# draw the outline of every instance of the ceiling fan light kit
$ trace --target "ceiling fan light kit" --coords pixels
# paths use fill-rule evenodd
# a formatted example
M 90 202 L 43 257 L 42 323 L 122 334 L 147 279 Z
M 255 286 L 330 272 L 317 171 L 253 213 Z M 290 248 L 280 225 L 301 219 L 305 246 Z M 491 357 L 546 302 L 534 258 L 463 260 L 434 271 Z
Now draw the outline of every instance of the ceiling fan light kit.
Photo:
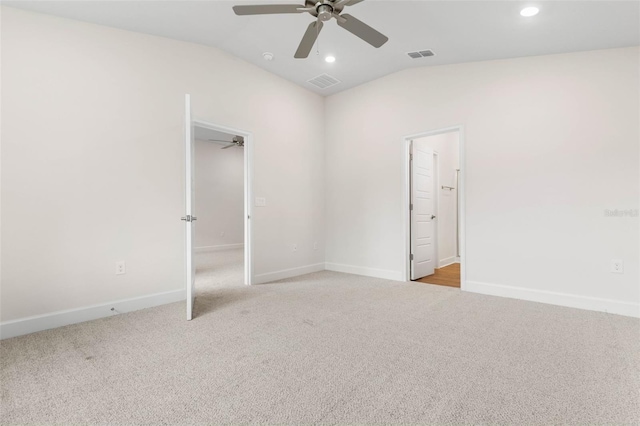
M 351 15 L 341 13 L 346 6 L 352 6 L 364 0 L 306 0 L 303 6 L 287 4 L 255 5 L 239 5 L 232 7 L 237 16 L 275 14 L 308 13 L 317 19 L 309 25 L 294 56 L 296 58 L 307 58 L 316 41 L 323 26 L 323 23 L 335 18 L 339 26 L 350 32 L 376 48 L 380 47 L 388 41 L 388 37 L 369 26 Z

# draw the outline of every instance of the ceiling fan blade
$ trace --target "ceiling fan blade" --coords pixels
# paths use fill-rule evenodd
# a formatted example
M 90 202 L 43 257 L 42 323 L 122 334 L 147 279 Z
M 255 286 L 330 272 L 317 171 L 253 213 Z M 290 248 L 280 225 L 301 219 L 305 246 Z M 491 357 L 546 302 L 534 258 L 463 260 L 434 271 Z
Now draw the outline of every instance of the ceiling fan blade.
M 375 47 L 378 48 L 385 44 L 389 40 L 386 36 L 359 20 L 348 14 L 341 14 L 337 19 L 338 25 Z
M 340 0 L 335 3 L 336 8 L 337 7 L 342 6 L 352 6 L 361 2 L 365 0 Z
M 237 5 L 232 7 L 236 15 L 251 15 L 274 14 L 301 13 L 305 12 L 304 6 L 288 4 L 281 4 L 277 5 L 271 4 L 265 5 Z
M 311 23 L 308 27 L 304 35 L 294 56 L 296 58 L 307 58 L 317 39 L 318 35 L 321 30 L 323 26 L 322 22 L 318 20 Z
M 234 143 L 231 144 L 221 148 L 222 149 L 226 149 L 230 148 L 234 146 L 236 146 L 236 144 Z

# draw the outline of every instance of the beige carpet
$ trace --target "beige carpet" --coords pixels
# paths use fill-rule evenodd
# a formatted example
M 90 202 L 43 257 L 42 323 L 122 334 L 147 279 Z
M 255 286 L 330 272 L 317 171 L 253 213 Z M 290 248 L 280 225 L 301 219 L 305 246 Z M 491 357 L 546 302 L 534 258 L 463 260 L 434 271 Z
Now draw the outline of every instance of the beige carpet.
M 1 348 L 2 424 L 134 424 L 305 423 L 570 424 L 632 424 L 640 420 L 639 320 L 624 317 L 460 292 L 456 289 L 419 283 L 402 283 L 329 272 L 321 272 L 273 284 L 248 288 L 241 286 L 240 252 L 201 258 L 197 304 L 198 318 L 185 322 L 183 302 L 2 341 Z

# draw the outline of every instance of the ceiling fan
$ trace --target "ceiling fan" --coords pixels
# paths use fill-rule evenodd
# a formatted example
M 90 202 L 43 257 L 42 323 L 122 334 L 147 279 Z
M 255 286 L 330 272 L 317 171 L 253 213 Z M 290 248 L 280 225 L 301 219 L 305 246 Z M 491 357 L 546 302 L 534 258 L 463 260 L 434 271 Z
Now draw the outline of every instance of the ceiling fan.
M 207 139 L 210 141 L 218 143 L 221 143 L 228 144 L 220 149 L 227 149 L 235 146 L 241 148 L 245 147 L 244 146 L 244 138 L 241 136 L 236 136 L 231 140 L 233 141 L 228 141 L 212 139 Z
M 286 4 L 256 5 L 237 5 L 232 8 L 237 15 L 289 14 L 300 13 L 308 13 L 318 19 L 309 25 L 294 56 L 296 58 L 307 58 L 316 41 L 323 26 L 323 22 L 329 21 L 331 18 L 335 18 L 339 26 L 345 29 L 378 49 L 388 41 L 389 38 L 351 15 L 342 13 L 345 6 L 352 6 L 364 0 L 305 0 L 305 6 Z

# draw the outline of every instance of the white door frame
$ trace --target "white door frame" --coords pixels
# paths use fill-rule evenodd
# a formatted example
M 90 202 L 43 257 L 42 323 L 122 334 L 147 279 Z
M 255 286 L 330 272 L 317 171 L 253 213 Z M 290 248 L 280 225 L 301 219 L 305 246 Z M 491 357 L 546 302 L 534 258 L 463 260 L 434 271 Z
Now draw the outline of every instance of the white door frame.
M 439 176 L 440 170 L 440 156 L 434 148 L 433 152 L 434 170 L 434 209 L 436 217 L 434 221 L 435 224 L 434 229 L 434 258 L 435 256 L 434 266 L 436 269 L 440 267 L 439 250 L 439 234 L 440 206 L 440 180 Z
M 253 263 L 252 248 L 252 212 L 253 186 L 253 136 L 251 132 L 246 131 L 216 124 L 208 120 L 197 118 L 192 119 L 193 126 L 235 135 L 242 136 L 245 142 L 243 151 L 244 163 L 244 281 L 245 285 L 252 285 L 254 282 Z
M 459 162 L 460 172 L 458 185 L 459 197 L 459 220 L 460 224 L 459 229 L 461 268 L 461 290 L 466 290 L 466 233 L 465 220 L 466 216 L 465 189 L 465 178 L 466 174 L 465 159 L 465 150 L 464 125 L 457 125 L 450 127 L 437 129 L 416 134 L 405 136 L 403 139 L 402 161 L 404 194 L 402 208 L 402 220 L 405 238 L 403 246 L 404 259 L 403 278 L 404 281 L 410 281 L 411 275 L 410 267 L 411 239 L 410 217 L 411 187 L 410 146 L 412 141 L 416 139 L 431 136 L 447 133 L 458 132 L 459 136 Z M 440 264 L 436 262 L 437 267 Z

